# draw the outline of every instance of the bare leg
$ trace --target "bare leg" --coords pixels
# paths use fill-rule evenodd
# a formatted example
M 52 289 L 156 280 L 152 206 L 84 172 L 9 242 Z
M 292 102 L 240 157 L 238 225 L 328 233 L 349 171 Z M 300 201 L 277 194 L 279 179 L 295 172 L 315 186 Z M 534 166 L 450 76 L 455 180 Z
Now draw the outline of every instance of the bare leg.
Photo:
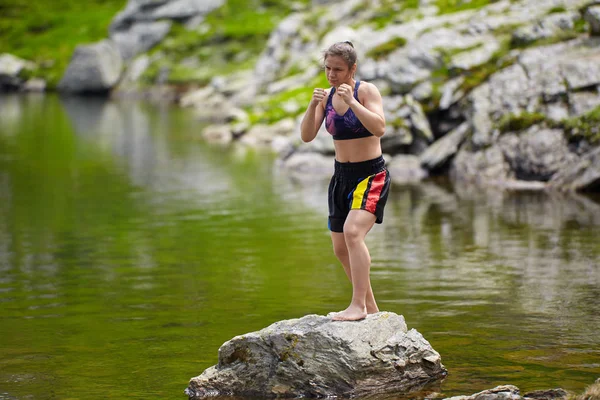
M 359 320 L 367 317 L 366 300 L 370 285 L 370 280 L 369 276 L 371 259 L 368 249 L 364 241 L 366 235 L 374 225 L 375 221 L 375 216 L 367 211 L 361 210 L 351 210 L 344 225 L 344 237 L 348 251 L 348 255 L 350 267 L 353 290 L 353 294 L 351 303 L 347 309 L 338 313 L 333 316 L 333 320 Z
M 331 232 L 332 241 L 335 254 L 341 263 L 348 278 L 352 283 L 352 275 L 349 258 L 348 250 L 343 233 Z M 368 314 L 378 313 L 379 311 L 373 292 L 371 285 L 369 283 L 368 291 L 366 297 L 366 309 Z

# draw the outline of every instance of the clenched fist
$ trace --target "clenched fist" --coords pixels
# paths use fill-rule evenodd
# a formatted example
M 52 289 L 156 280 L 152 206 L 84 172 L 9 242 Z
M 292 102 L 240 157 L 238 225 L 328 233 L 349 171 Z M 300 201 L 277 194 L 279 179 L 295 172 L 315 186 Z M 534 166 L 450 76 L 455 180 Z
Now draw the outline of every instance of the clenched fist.
M 336 92 L 343 100 L 346 104 L 351 105 L 354 100 L 352 87 L 349 85 L 344 83 L 339 86 Z
M 311 104 L 316 106 L 318 104 L 325 98 L 326 94 L 326 93 L 325 89 L 319 88 L 315 88 L 313 92 L 313 95 L 311 100 Z

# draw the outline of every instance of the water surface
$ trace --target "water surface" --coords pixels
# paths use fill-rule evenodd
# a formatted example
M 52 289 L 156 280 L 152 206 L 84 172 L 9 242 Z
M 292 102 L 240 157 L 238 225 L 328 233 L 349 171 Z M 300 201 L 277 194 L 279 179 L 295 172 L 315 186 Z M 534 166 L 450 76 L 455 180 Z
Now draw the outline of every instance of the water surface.
M 326 181 L 292 179 L 274 166 L 272 155 L 240 147 L 212 147 L 201 141 L 199 125 L 191 111 L 130 101 L 108 102 L 104 100 L 33 95 L 0 97 L 0 399 L 181 398 L 189 379 L 217 362 L 217 347 L 233 336 L 262 328 L 278 320 L 345 309 L 351 288 L 331 251 L 326 219 Z M 372 283 L 381 309 L 404 315 L 409 328 L 417 328 L 440 354 L 450 374 L 437 390 L 444 396 L 469 394 L 503 384 L 515 384 L 524 391 L 561 387 L 578 393 L 600 376 L 600 199 L 551 193 L 510 193 L 430 182 L 414 186 L 393 185 L 383 225 L 375 227 L 368 237 L 372 258 Z

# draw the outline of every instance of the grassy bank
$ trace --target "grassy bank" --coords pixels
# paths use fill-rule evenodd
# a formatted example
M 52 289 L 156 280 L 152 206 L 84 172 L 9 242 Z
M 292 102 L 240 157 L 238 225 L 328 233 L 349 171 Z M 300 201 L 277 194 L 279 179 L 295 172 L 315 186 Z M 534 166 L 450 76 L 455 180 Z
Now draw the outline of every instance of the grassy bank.
M 126 5 L 126 0 L 92 0 L 84 1 L 72 0 L 32 1 L 20 0 L 1 0 L 0 6 L 0 53 L 10 53 L 36 63 L 39 67 L 32 75 L 46 78 L 50 87 L 54 87 L 58 82 L 67 66 L 74 50 L 77 45 L 94 42 L 107 37 L 109 24 L 114 17 Z

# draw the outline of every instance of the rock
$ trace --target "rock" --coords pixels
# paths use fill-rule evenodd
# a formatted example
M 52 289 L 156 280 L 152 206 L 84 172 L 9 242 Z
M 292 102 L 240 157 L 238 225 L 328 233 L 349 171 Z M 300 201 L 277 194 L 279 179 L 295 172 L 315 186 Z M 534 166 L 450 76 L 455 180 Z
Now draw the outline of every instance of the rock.
M 512 36 L 512 43 L 526 45 L 542 39 L 560 36 L 561 33 L 574 30 L 575 22 L 581 18 L 579 12 L 573 11 L 572 12 L 556 13 L 545 16 L 531 24 L 523 26 L 515 30 Z
M 570 151 L 564 136 L 562 130 L 552 129 L 542 129 L 535 125 L 519 135 L 503 135 L 499 142 L 499 144 L 502 149 L 505 159 L 509 164 L 517 179 L 526 180 L 548 181 L 555 173 L 561 170 L 567 165 L 576 160 L 577 156 Z
M 470 130 L 470 126 L 466 121 L 446 135 L 429 146 L 419 157 L 421 165 L 430 171 L 438 169 L 445 165 L 448 160 L 457 152 L 461 144 Z
M 47 84 L 45 80 L 40 78 L 32 78 L 25 82 L 25 83 L 22 88 L 24 91 L 29 92 L 44 92 L 46 89 Z
M 59 91 L 76 93 L 87 92 L 108 92 L 119 80 L 123 64 L 123 60 L 115 43 L 109 40 L 104 40 L 94 44 L 77 46 L 67 69 L 58 86 Z
M 15 90 L 20 88 L 23 83 L 23 79 L 19 75 L 25 70 L 31 70 L 35 69 L 35 64 L 29 61 L 20 58 L 8 53 L 0 54 L 0 90 L 4 89 Z
M 576 162 L 571 164 L 559 171 L 548 181 L 549 187 L 567 191 L 591 191 L 600 189 L 600 146 L 584 155 Z
M 567 391 L 561 388 L 556 388 L 558 389 L 540 390 L 526 393 L 523 396 L 524 399 L 549 400 L 566 400 L 570 394 Z
M 592 92 L 600 83 L 600 38 L 583 38 L 525 50 L 519 56 L 516 63 L 495 73 L 484 83 L 474 89 L 467 97 L 463 105 L 467 119 L 471 121 L 473 126 L 472 144 L 477 148 L 489 145 L 493 142 L 495 125 L 505 114 L 535 113 L 542 113 L 548 111 L 548 104 L 557 104 L 558 100 L 575 92 L 584 91 Z M 570 110 L 579 113 L 594 103 L 593 99 L 586 99 L 577 103 L 576 109 Z
M 267 125 L 263 124 L 256 124 L 249 129 L 245 134 L 241 136 L 240 143 L 256 148 L 261 147 L 270 147 L 273 139 L 276 135 L 272 126 Z
M 587 8 L 584 14 L 584 18 L 588 23 L 590 27 L 590 32 L 592 36 L 600 36 L 600 5 L 596 5 Z
M 124 60 L 129 60 L 139 54 L 149 50 L 166 36 L 170 30 L 171 26 L 171 21 L 158 21 L 154 22 L 139 22 L 134 24 L 126 31 L 116 31 L 109 36 L 116 44 Z
M 191 379 L 186 392 L 190 399 L 220 396 L 283 397 L 307 397 L 360 396 L 391 392 L 409 393 L 444 377 L 447 372 L 441 362 L 440 356 L 416 329 L 408 331 L 403 317 L 390 312 L 381 312 L 369 316 L 362 321 L 348 322 L 333 321 L 327 317 L 311 315 L 298 319 L 280 321 L 262 330 L 235 337 L 220 347 L 218 364 L 205 370 L 200 376 Z
M 212 143 L 223 144 L 227 144 L 231 143 L 233 139 L 233 135 L 228 125 L 209 125 L 203 129 L 202 136 L 207 142 Z
M 332 176 L 334 172 L 334 160 L 333 156 L 329 156 L 314 152 L 295 152 L 281 162 L 281 166 L 295 178 L 302 180 L 304 179 L 309 180 L 314 179 L 319 177 L 323 178 L 327 178 Z
M 133 24 L 137 22 L 146 22 L 164 19 L 184 20 L 193 18 L 200 15 L 204 15 L 224 4 L 224 0 L 129 0 L 124 10 L 119 13 L 113 20 L 109 28 L 109 32 L 111 36 L 118 32 L 128 31 Z
M 464 92 L 461 90 L 459 90 L 460 86 L 465 82 L 465 76 L 460 76 L 450 80 L 443 85 L 442 90 L 442 96 L 440 100 L 439 107 L 440 110 L 447 110 L 451 106 L 457 102 L 464 96 Z
M 419 182 L 426 178 L 429 173 L 421 167 L 421 163 L 418 157 L 413 155 L 398 155 L 393 157 L 387 167 L 391 178 L 394 183 L 402 184 Z
M 483 185 L 500 186 L 510 179 L 514 179 L 514 175 L 504 157 L 502 150 L 498 144 L 494 144 L 487 148 L 474 152 L 464 145 L 460 149 L 451 164 L 450 175 L 451 179 L 459 181 L 465 181 Z
M 522 400 L 520 395 L 520 391 L 517 387 L 510 385 L 503 385 L 468 396 L 459 396 L 451 397 L 444 400 Z

